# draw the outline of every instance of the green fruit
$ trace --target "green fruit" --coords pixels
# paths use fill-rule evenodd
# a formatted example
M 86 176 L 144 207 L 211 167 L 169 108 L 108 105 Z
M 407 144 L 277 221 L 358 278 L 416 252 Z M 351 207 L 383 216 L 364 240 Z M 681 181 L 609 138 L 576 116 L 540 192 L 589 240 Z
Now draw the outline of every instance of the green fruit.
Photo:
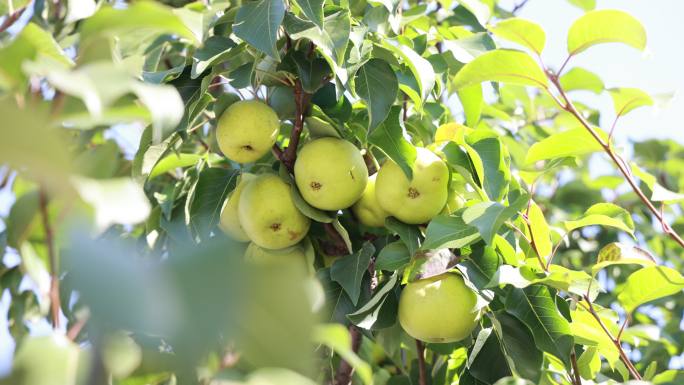
M 381 208 L 376 197 L 376 181 L 378 173 L 370 176 L 365 189 L 360 199 L 352 206 L 352 210 L 359 222 L 370 227 L 384 227 L 385 219 L 389 214 Z
M 291 187 L 278 176 L 271 174 L 264 174 L 258 176 L 245 186 L 241 193 L 238 208 L 238 217 L 244 231 L 251 240 L 259 246 L 268 249 L 280 249 L 295 245 L 306 235 L 310 225 L 310 220 L 299 211 L 295 205 L 292 196 Z
M 255 178 L 255 174 L 243 173 L 237 185 L 233 191 L 225 201 L 220 214 L 220 219 L 219 226 L 223 231 L 226 234 L 236 241 L 247 242 L 250 240 L 239 221 L 238 214 L 238 205 L 242 190 L 249 182 Z
M 398 314 L 399 321 L 403 329 L 412 337 L 426 342 L 443 343 L 458 341 L 467 337 L 475 327 L 479 318 L 479 313 L 476 309 L 476 293 L 466 286 L 463 279 L 459 274 L 446 273 L 436 276 L 408 283 L 401 293 Z
M 450 214 L 461 208 L 465 206 L 466 199 L 465 199 L 460 191 L 464 190 L 457 191 L 456 189 L 450 189 L 448 195 L 447 202 L 443 209 L 441 213 L 444 214 Z
M 299 261 L 303 263 L 306 261 L 306 256 L 300 246 L 293 246 L 288 248 L 276 250 L 271 250 L 260 247 L 254 243 L 250 243 L 245 252 L 245 258 L 247 261 L 259 264 L 286 263 L 292 261 Z
M 386 161 L 379 171 L 376 183 L 376 198 L 381 207 L 391 215 L 408 224 L 422 224 L 427 222 L 442 211 L 447 201 L 449 172 L 446 164 L 435 154 L 424 148 L 417 148 L 417 157 L 413 166 L 413 179 L 409 180 L 399 166 L 391 160 Z
M 368 171 L 359 149 L 349 142 L 341 139 L 327 137 L 312 141 L 304 146 L 298 154 L 294 169 L 296 183 L 303 198 L 312 206 L 324 210 L 337 210 L 347 208 L 357 201 L 365 189 L 368 178 Z
M 226 157 L 238 163 L 247 163 L 256 161 L 270 151 L 277 138 L 280 125 L 277 114 L 268 105 L 256 100 L 235 102 L 228 107 L 219 119 L 216 132 L 216 137 L 219 147 Z
M 8 380 L 10 384 L 53 385 L 84 383 L 87 377 L 89 369 L 88 364 L 90 358 L 84 352 L 80 351 L 79 347 L 63 335 L 54 335 L 38 337 L 30 336 L 25 337 L 19 346 L 12 365 L 12 374 Z

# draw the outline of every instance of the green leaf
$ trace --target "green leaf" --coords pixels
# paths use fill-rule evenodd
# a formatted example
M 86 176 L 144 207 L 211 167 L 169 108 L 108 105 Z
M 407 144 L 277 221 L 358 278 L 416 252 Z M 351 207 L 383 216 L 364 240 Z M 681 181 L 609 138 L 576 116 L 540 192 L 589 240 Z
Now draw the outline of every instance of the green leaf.
M 324 26 L 322 31 L 317 25 L 312 22 L 301 19 L 289 13 L 286 13 L 283 25 L 292 39 L 298 40 L 304 38 L 308 39 L 315 43 L 317 48 L 335 70 L 335 74 L 341 79 L 344 84 L 347 80 L 347 72 L 338 67 L 343 63 L 351 29 L 350 15 L 348 10 L 341 9 L 340 11 L 331 14 L 325 17 Z
M 199 235 L 201 239 L 208 239 L 210 234 L 216 227 L 219 222 L 221 210 L 228 195 L 235 187 L 239 173 L 234 170 L 208 167 L 204 169 L 200 172 L 198 181 L 191 193 L 191 197 L 188 198 L 191 202 L 188 221 L 189 226 Z
M 600 371 L 601 367 L 601 360 L 596 347 L 587 347 L 585 351 L 582 353 L 577 361 L 579 373 L 581 377 L 587 380 L 593 380 Z
M 411 259 L 411 255 L 406 245 L 401 241 L 396 241 L 388 244 L 380 251 L 376 259 L 375 266 L 376 270 L 380 270 L 393 271 L 401 269 L 409 263 Z
M 492 244 L 495 235 L 503 223 L 518 213 L 521 209 L 527 205 L 528 200 L 527 196 L 521 195 L 516 201 L 511 202 L 509 206 L 505 206 L 497 202 L 483 202 L 475 204 L 466 208 L 462 215 L 464 223 L 473 227 L 477 228 L 482 238 L 488 245 Z
M 368 108 L 369 121 L 368 130 L 371 131 L 385 120 L 397 96 L 398 88 L 398 82 L 395 74 L 390 65 L 383 60 L 377 59 L 371 59 L 362 66 L 355 75 L 354 90 L 359 97 L 364 100 Z
M 364 329 L 373 330 L 385 328 L 393 325 L 396 321 L 396 317 L 398 306 L 397 298 L 393 290 L 399 281 L 399 273 L 396 272 L 391 275 L 389 279 L 381 284 L 367 303 L 353 313 L 347 316 L 352 323 Z
M 509 376 L 513 374 L 511 370 L 511 363 L 507 358 L 499 336 L 495 333 L 493 328 L 480 329 L 475 342 L 468 354 L 468 361 L 467 365 L 470 375 L 486 384 L 491 384 L 501 378 Z
M 652 382 L 657 385 L 676 385 L 682 383 L 684 380 L 684 371 L 678 370 L 667 370 L 658 374 L 653 377 Z
M 297 4 L 304 14 L 309 20 L 315 24 L 322 30 L 324 27 L 323 10 L 324 0 L 296 0 Z
M 352 349 L 351 337 L 348 331 L 344 326 L 337 324 L 326 324 L 315 327 L 313 334 L 313 339 L 319 343 L 324 344 L 334 350 L 338 355 L 352 366 L 356 370 L 356 374 L 360 377 L 363 382 L 368 385 L 372 383 L 372 370 L 369 364 L 360 359 Z
M 596 0 L 568 0 L 569 3 L 575 6 L 580 8 L 585 11 L 589 11 L 594 9 L 596 6 Z
M 308 93 L 312 94 L 322 87 L 326 78 L 331 72 L 330 68 L 326 60 L 319 58 L 315 58 L 311 59 L 306 57 L 304 53 L 300 51 L 296 51 L 292 55 L 297 69 L 297 73 L 301 82 L 303 90 Z
M 600 77 L 594 73 L 580 67 L 574 67 L 565 74 L 561 76 L 559 80 L 562 88 L 566 91 L 581 90 L 586 90 L 594 92 L 596 94 L 600 94 L 604 89 L 604 84 Z
M 540 266 L 536 258 L 526 260 L 526 265 L 521 266 L 501 265 L 486 286 L 488 288 L 493 288 L 507 284 L 522 289 L 534 284 L 542 284 L 580 296 L 584 296 L 589 291 L 590 298 L 594 298 L 598 295 L 599 285 L 590 275 L 583 271 L 577 271 L 568 269 L 558 265 L 550 265 L 548 273 Z
M 613 100 L 615 113 L 617 117 L 622 116 L 637 108 L 645 106 L 652 106 L 654 102 L 651 96 L 639 89 L 635 88 L 613 88 L 608 90 Z
M 631 167 L 632 173 L 636 176 L 652 190 L 651 199 L 652 201 L 661 202 L 668 204 L 676 203 L 684 201 L 684 194 L 672 191 L 667 189 L 657 182 L 657 178 L 653 175 L 643 170 L 637 165 L 635 163 L 631 163 Z
M 404 64 L 408 66 L 417 82 L 418 88 L 422 101 L 426 100 L 430 94 L 435 84 L 435 73 L 433 68 L 429 61 L 421 56 L 408 46 L 394 41 L 387 40 L 383 40 L 383 46 L 391 51 L 396 55 L 402 58 Z M 419 105 L 417 108 L 421 108 Z
M 489 28 L 493 34 L 502 38 L 519 44 L 528 48 L 537 54 L 541 54 L 544 48 L 546 40 L 546 35 L 542 27 L 537 23 L 521 18 L 516 17 L 514 18 L 506 19 Z
M 472 149 L 477 153 L 478 157 L 482 164 L 482 172 L 479 176 L 482 181 L 483 187 L 489 198 L 494 201 L 499 201 L 505 196 L 508 190 L 508 184 L 510 180 L 510 167 L 506 164 L 503 145 L 498 138 L 485 138 L 471 144 Z
M 371 257 L 374 253 L 375 249 L 371 243 L 366 242 L 357 252 L 337 259 L 333 264 L 330 271 L 331 279 L 340 284 L 351 300 L 354 305 L 357 305 L 361 291 L 361 281 L 370 263 Z
M 523 289 L 515 289 L 509 292 L 505 304 L 506 311 L 519 319 L 532 331 L 537 347 L 555 356 L 569 366 L 569 356 L 574 344 L 569 322 L 558 312 L 554 297 L 544 285 L 534 285 Z
M 598 225 L 612 227 L 622 230 L 632 235 L 634 234 L 635 226 L 630 213 L 621 207 L 611 203 L 599 203 L 591 206 L 578 220 L 566 221 L 563 224 L 567 231 L 571 231 L 578 228 L 594 225 Z
M 476 127 L 479 122 L 482 112 L 484 101 L 481 84 L 476 84 L 471 86 L 460 88 L 457 93 L 463 107 L 467 125 L 471 127 Z
M 567 39 L 568 53 L 571 55 L 575 55 L 597 44 L 616 42 L 625 44 L 640 50 L 644 49 L 646 45 L 646 31 L 640 22 L 635 18 L 626 12 L 618 10 L 609 10 L 597 10 L 588 12 L 574 22 L 569 30 Z
M 405 224 L 393 217 L 387 217 L 385 220 L 385 225 L 387 229 L 397 234 L 406 246 L 411 257 L 420 249 L 421 239 L 420 231 L 417 226 Z
M 550 229 L 542 211 L 538 205 L 533 201 L 531 201 L 529 207 L 528 214 L 527 212 L 529 226 L 531 231 L 531 241 L 535 243 L 535 248 L 542 260 L 545 262 L 552 252 L 553 245 L 550 236 Z
M 571 329 L 576 343 L 596 348 L 601 355 L 605 357 L 612 368 L 619 359 L 619 353 L 611 338 L 607 335 L 598 322 L 590 313 L 585 306 L 577 306 L 571 313 L 572 322 Z M 606 327 L 613 337 L 617 336 L 619 329 L 617 324 L 618 318 L 616 313 L 610 309 L 606 309 L 597 304 L 592 304 L 593 307 L 601 321 Z
M 598 271 L 608 266 L 626 264 L 635 264 L 645 266 L 654 265 L 655 262 L 650 254 L 644 250 L 635 246 L 630 246 L 615 242 L 612 242 L 602 248 L 599 252 L 597 262 L 592 268 L 592 275 L 596 275 Z
M 116 8 L 109 6 L 103 7 L 92 16 L 84 21 L 80 29 L 81 37 L 83 41 L 91 39 L 97 36 L 121 36 L 141 30 L 151 34 L 171 34 L 180 36 L 195 44 L 199 43 L 196 37 L 170 8 L 156 2 L 137 2 L 125 8 Z
M 10 210 L 6 225 L 7 229 L 6 235 L 7 239 L 7 244 L 12 247 L 18 249 L 21 245 L 28 237 L 31 232 L 32 228 L 36 225 L 39 212 L 39 190 L 33 190 L 23 194 L 16 199 Z
M 352 253 L 352 245 L 351 240 L 347 231 L 341 223 L 338 217 L 332 223 L 333 228 L 335 229 L 342 238 L 349 253 Z
M 484 26 L 487 22 L 491 16 L 492 8 L 485 1 L 477 0 L 456 0 L 456 1 L 474 15 L 479 23 Z
M 541 374 L 543 359 L 543 354 L 535 345 L 532 333 L 528 327 L 515 317 L 502 310 L 494 312 L 495 318 L 492 323 L 502 344 L 509 364 L 513 371 L 525 378 L 538 382 Z
M 374 130 L 368 137 L 368 141 L 380 149 L 402 169 L 410 180 L 412 177 L 412 165 L 414 164 L 417 154 L 415 147 L 406 139 L 404 133 L 405 131 L 400 122 L 401 107 L 393 105 L 386 120 Z
M 461 68 L 453 80 L 453 87 L 458 89 L 487 81 L 538 87 L 544 89 L 548 87 L 548 79 L 537 63 L 527 54 L 520 51 L 505 49 L 498 49 L 483 54 Z
M 198 77 L 209 67 L 223 58 L 230 56 L 234 51 L 231 49 L 237 45 L 230 38 L 223 36 L 211 36 L 204 42 L 202 46 L 195 51 L 192 57 L 193 59 L 191 71 L 191 78 L 194 79 Z M 181 73 L 183 68 L 185 66 L 181 67 Z
M 170 171 L 174 170 L 178 168 L 183 168 L 191 166 L 197 163 L 202 157 L 196 154 L 175 153 L 161 159 L 152 169 L 149 175 L 149 179 L 152 179 L 158 176 L 163 175 Z
M 480 235 L 477 228 L 469 225 L 465 223 L 461 215 L 456 214 L 449 216 L 440 215 L 434 218 L 430 221 L 426 230 L 426 237 L 423 246 L 424 250 L 444 248 L 461 248 L 471 244 L 480 239 Z
M 579 127 L 554 134 L 532 145 L 529 149 L 525 159 L 525 163 L 530 164 L 542 160 L 580 156 L 596 152 L 602 151 L 603 149 L 596 139 L 583 127 Z M 595 127 L 594 130 L 598 133 L 600 137 L 606 140 L 608 136 L 602 131 Z
M 277 60 L 281 60 L 276 46 L 278 30 L 285 16 L 285 9 L 283 0 L 259 0 L 256 1 L 244 3 L 237 12 L 233 26 L 233 31 L 235 35 L 245 41 L 259 50 Z
M 324 290 L 326 305 L 328 303 L 326 317 L 323 318 L 327 322 L 335 322 L 341 324 L 348 324 L 349 321 L 347 315 L 353 312 L 356 307 L 349 298 L 342 287 L 330 277 L 330 268 L 324 268 L 316 271 L 316 276 Z
M 83 200 L 92 206 L 95 211 L 95 221 L 99 232 L 114 224 L 120 224 L 131 225 L 139 223 L 147 219 L 151 209 L 150 204 L 141 186 L 129 178 L 118 178 L 101 180 L 82 178 L 72 178 L 73 185 Z
M 629 276 L 624 286 L 618 295 L 618 300 L 628 313 L 632 313 L 636 308 L 645 303 L 681 292 L 684 287 L 684 277 L 677 271 L 671 268 L 663 266 L 649 266 L 636 271 Z

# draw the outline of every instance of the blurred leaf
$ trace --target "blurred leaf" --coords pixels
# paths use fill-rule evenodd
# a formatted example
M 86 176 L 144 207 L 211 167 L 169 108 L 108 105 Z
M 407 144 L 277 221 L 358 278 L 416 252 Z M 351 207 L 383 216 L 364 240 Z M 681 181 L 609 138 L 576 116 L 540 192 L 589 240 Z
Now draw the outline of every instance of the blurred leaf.
M 370 263 L 371 258 L 375 251 L 374 246 L 370 243 L 366 242 L 357 252 L 337 259 L 333 264 L 330 271 L 330 275 L 332 279 L 340 284 L 355 306 L 358 302 L 361 292 L 361 281 Z
M 11 377 L 7 379 L 8 383 L 14 385 L 74 385 L 82 383 L 87 379 L 89 367 L 86 352 L 81 352 L 78 346 L 62 335 L 54 334 L 40 337 L 29 337 L 23 340 L 19 346 L 13 363 Z
M 369 364 L 360 359 L 351 348 L 351 337 L 348 331 L 344 326 L 336 324 L 323 324 L 318 326 L 314 331 L 314 340 L 320 343 L 324 344 L 332 349 L 354 368 L 364 384 L 372 384 L 372 370 Z
M 496 233 L 503 223 L 515 215 L 528 203 L 528 196 L 520 195 L 516 201 L 511 202 L 509 206 L 505 206 L 497 202 L 483 202 L 472 205 L 465 209 L 462 216 L 463 222 L 470 226 L 477 228 L 482 238 L 487 244 L 491 244 Z
M 315 382 L 309 378 L 305 377 L 294 371 L 281 368 L 261 368 L 254 371 L 247 376 L 247 379 L 244 385 L 315 385 Z
M 449 216 L 440 215 L 432 219 L 428 225 L 426 231 L 426 237 L 423 246 L 424 249 L 434 249 L 446 247 L 451 248 L 461 248 L 473 243 L 480 239 L 480 234 L 476 227 L 466 224 L 461 215 L 457 214 Z
M 589 11 L 594 9 L 596 6 L 596 0 L 568 0 L 569 3 L 574 5 L 580 8 L 585 11 Z
M 526 156 L 525 163 L 530 164 L 542 160 L 585 155 L 590 153 L 602 151 L 603 149 L 593 136 L 583 127 L 578 127 L 558 133 L 552 135 L 532 145 L 529 149 Z M 607 135 L 595 126 L 594 129 L 605 142 Z
M 678 272 L 671 268 L 663 266 L 647 266 L 631 274 L 627 279 L 624 286 L 618 295 L 618 300 L 628 313 L 632 313 L 637 307 L 648 302 L 668 296 L 679 293 L 684 289 L 684 277 Z
M 100 8 L 95 14 L 84 21 L 80 29 L 81 39 L 85 41 L 101 35 L 108 35 L 121 36 L 131 32 L 143 30 L 149 34 L 171 34 L 180 36 L 195 44 L 198 44 L 197 38 L 169 8 L 157 2 L 137 2 L 123 9 L 108 6 Z
M 600 77 L 594 73 L 580 67 L 574 67 L 565 74 L 561 76 L 559 80 L 561 86 L 565 91 L 582 90 L 587 90 L 599 95 L 604 89 L 604 84 Z
M 421 238 L 420 231 L 417 226 L 405 224 L 393 217 L 387 217 L 385 220 L 385 225 L 390 232 L 396 233 L 407 248 L 410 256 L 413 256 L 421 246 Z
M 635 163 L 631 163 L 631 171 L 636 176 L 651 189 L 651 201 L 661 202 L 668 204 L 684 201 L 684 194 L 672 191 L 667 189 L 657 182 L 656 176 L 642 170 Z
M 456 75 L 453 81 L 454 88 L 458 89 L 487 81 L 497 82 L 538 87 L 543 89 L 547 88 L 548 81 L 546 76 L 537 63 L 527 54 L 520 51 L 504 49 L 498 49 L 483 54 L 464 66 Z
M 376 270 L 380 270 L 393 271 L 398 270 L 405 266 L 410 262 L 411 256 L 407 247 L 404 242 L 396 241 L 388 244 L 379 252 L 375 264 Z
M 191 202 L 189 216 L 187 220 L 188 225 L 198 234 L 201 239 L 205 239 L 209 238 L 211 232 L 214 231 L 219 222 L 221 210 L 225 200 L 230 192 L 234 190 L 237 180 L 238 172 L 234 170 L 209 167 L 204 169 L 200 172 L 198 181 L 188 198 Z
M 32 190 L 18 197 L 12 206 L 6 221 L 7 230 L 6 235 L 7 245 L 17 248 L 26 240 L 30 233 L 33 226 L 37 223 L 37 219 L 39 214 L 39 190 Z
M 368 130 L 371 131 L 377 126 L 382 123 L 390 112 L 391 107 L 397 97 L 398 83 L 395 75 L 389 64 L 383 60 L 377 59 L 371 59 L 362 66 L 355 75 L 355 81 L 354 90 L 359 97 L 364 100 L 368 108 L 369 122 Z
M 657 385 L 675 385 L 681 382 L 684 378 L 684 371 L 678 370 L 667 370 L 663 372 L 658 374 L 653 377 L 652 382 Z
M 644 106 L 652 106 L 654 103 L 650 95 L 649 95 L 643 91 L 636 88 L 613 88 L 608 90 L 613 100 L 615 112 L 617 117 L 624 115 L 637 108 Z
M 163 175 L 178 168 L 183 168 L 191 166 L 195 164 L 202 158 L 200 155 L 189 153 L 173 153 L 159 160 L 151 170 L 148 178 L 152 179 L 158 176 Z
M 526 325 L 532 332 L 536 343 L 539 348 L 555 356 L 569 366 L 569 355 L 574 343 L 569 323 L 559 312 L 550 291 L 544 285 L 534 285 L 523 289 L 514 289 L 507 295 L 505 306 L 507 312 L 515 316 Z
M 370 134 L 368 139 L 370 143 L 376 146 L 381 150 L 402 169 L 408 178 L 412 179 L 412 167 L 416 157 L 416 149 L 405 137 L 405 131 L 400 122 L 401 107 L 397 106 L 393 106 L 384 122 L 381 124 Z
M 285 8 L 282 0 L 257 0 L 259 1 L 248 2 L 243 4 L 238 11 L 233 26 L 233 31 L 235 35 L 266 54 L 277 60 L 281 59 L 276 46 L 277 38 L 277 33 L 285 14 Z
M 73 177 L 72 182 L 82 199 L 94 208 L 96 227 L 101 231 L 113 224 L 122 224 L 131 225 L 139 223 L 147 219 L 151 209 L 150 204 L 140 185 L 128 178 L 121 178 L 101 180 L 78 177 Z
M 499 22 L 495 25 L 489 28 L 493 34 L 502 38 L 516 43 L 526 47 L 539 55 L 543 51 L 546 41 L 546 35 L 542 27 L 536 23 L 522 18 L 514 17 L 515 18 L 505 19 Z
M 644 28 L 638 20 L 624 11 L 604 9 L 605 10 L 597 10 L 588 12 L 574 22 L 568 32 L 568 54 L 575 55 L 594 45 L 604 43 L 617 42 L 626 44 L 640 50 L 644 49 L 646 45 L 646 33 Z
M 599 225 L 617 228 L 633 235 L 635 226 L 630 213 L 621 207 L 611 203 L 598 203 L 587 209 L 581 217 L 575 220 L 564 222 L 565 229 L 569 231 L 586 226 Z

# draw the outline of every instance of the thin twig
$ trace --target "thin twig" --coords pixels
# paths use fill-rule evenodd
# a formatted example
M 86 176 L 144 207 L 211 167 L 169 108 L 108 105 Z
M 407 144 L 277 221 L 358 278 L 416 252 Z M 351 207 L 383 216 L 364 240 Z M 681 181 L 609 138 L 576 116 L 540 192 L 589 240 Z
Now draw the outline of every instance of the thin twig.
M 571 362 L 573 373 L 573 385 L 582 385 L 582 383 L 577 362 L 576 353 L 575 355 L 574 347 L 570 355 Z
M 418 362 L 419 376 L 419 382 L 418 380 L 419 385 L 428 385 L 427 379 L 427 375 L 425 359 L 424 355 L 425 353 L 425 346 L 420 340 L 416 339 L 417 358 Z
M 88 320 L 89 316 L 84 316 L 80 318 L 68 329 L 67 334 L 67 336 L 70 340 L 75 341 L 81 331 L 86 324 Z
M 524 0 L 522 1 L 516 5 L 514 7 L 511 11 L 511 14 L 515 14 L 519 11 L 527 4 L 529 0 Z
M 4 32 L 12 26 L 21 16 L 25 10 L 27 8 L 21 8 L 6 17 L 2 24 L 0 24 L 0 33 Z
M 684 249 L 684 241 L 670 226 L 665 220 L 664 216 L 653 204 L 641 189 L 633 178 L 626 164 L 619 155 L 614 152 L 612 147 L 609 142 L 604 141 L 594 128 L 587 121 L 577 109 L 561 86 L 557 75 L 547 72 L 548 77 L 556 87 L 564 102 L 557 101 L 562 108 L 573 115 L 585 128 L 601 146 L 615 164 L 622 175 L 639 198 L 661 224 L 665 233 Z M 549 94 L 553 95 L 550 91 Z
M 60 328 L 60 314 L 61 308 L 59 290 L 59 278 L 56 253 L 54 243 L 53 232 L 49 222 L 48 205 L 48 199 L 46 193 L 42 188 L 39 193 L 39 204 L 45 235 L 45 242 L 47 247 L 50 275 L 51 281 L 49 293 L 52 323 L 54 328 Z
M 637 380 L 641 380 L 642 378 L 638 371 L 636 369 L 631 361 L 627 356 L 619 340 L 613 336 L 611 332 L 607 328 L 594 308 L 593 305 L 588 296 L 585 295 L 584 298 L 589 308 L 586 308 L 589 312 L 595 319 L 609 338 L 611 340 L 618 350 L 619 355 L 620 359 L 626 367 L 630 373 L 633 378 Z

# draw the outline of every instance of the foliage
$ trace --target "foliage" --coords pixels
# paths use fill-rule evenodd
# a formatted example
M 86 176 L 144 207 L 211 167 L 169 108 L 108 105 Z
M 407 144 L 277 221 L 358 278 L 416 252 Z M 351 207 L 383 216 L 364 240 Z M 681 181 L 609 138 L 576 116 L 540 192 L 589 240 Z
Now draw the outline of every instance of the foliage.
M 617 119 L 637 108 L 654 105 L 654 97 L 631 87 L 606 88 L 599 74 L 571 65 L 574 55 L 590 55 L 593 46 L 612 41 L 643 51 L 647 36 L 637 18 L 618 10 L 593 10 L 596 1 L 569 1 L 587 12 L 568 29 L 566 62 L 544 63 L 544 47 L 566 43 L 547 40 L 544 30 L 533 21 L 520 18 L 494 0 L 423 1 L 308 0 L 188 1 L 0 1 L 0 144 L 0 185 L 14 197 L 0 232 L 0 287 L 9 294 L 8 329 L 17 346 L 12 372 L 2 384 L 345 384 L 538 384 L 627 383 L 630 379 L 659 384 L 681 383 L 684 373 L 670 368 L 671 359 L 683 353 L 684 335 L 680 329 L 684 308 L 682 260 L 683 145 L 670 141 L 651 140 L 635 143 L 632 160 L 612 143 L 615 126 L 601 128 L 599 110 L 575 101 L 576 90 L 611 95 Z M 390 215 L 380 229 L 364 226 L 349 210 L 323 211 L 303 199 L 291 175 L 298 147 L 317 137 L 346 139 L 362 150 L 370 174 L 391 160 L 411 179 L 418 146 L 436 152 L 449 167 L 450 187 L 465 202 L 421 224 L 405 224 Z M 230 239 L 219 228 L 221 210 L 243 172 L 277 174 L 291 187 L 295 207 L 313 222 L 300 247 L 307 264 L 244 262 L 245 244 Z M 466 285 L 477 293 L 478 325 L 468 338 L 454 343 L 424 344 L 409 337 L 397 322 L 398 300 L 406 283 L 448 271 L 463 275 Z M 215 134 L 218 118 L 233 102 L 259 98 L 274 109 L 282 123 L 274 148 L 255 163 L 239 164 L 222 155 Z M 49 322 L 55 327 L 51 336 L 36 336 L 31 329 L 38 322 Z

